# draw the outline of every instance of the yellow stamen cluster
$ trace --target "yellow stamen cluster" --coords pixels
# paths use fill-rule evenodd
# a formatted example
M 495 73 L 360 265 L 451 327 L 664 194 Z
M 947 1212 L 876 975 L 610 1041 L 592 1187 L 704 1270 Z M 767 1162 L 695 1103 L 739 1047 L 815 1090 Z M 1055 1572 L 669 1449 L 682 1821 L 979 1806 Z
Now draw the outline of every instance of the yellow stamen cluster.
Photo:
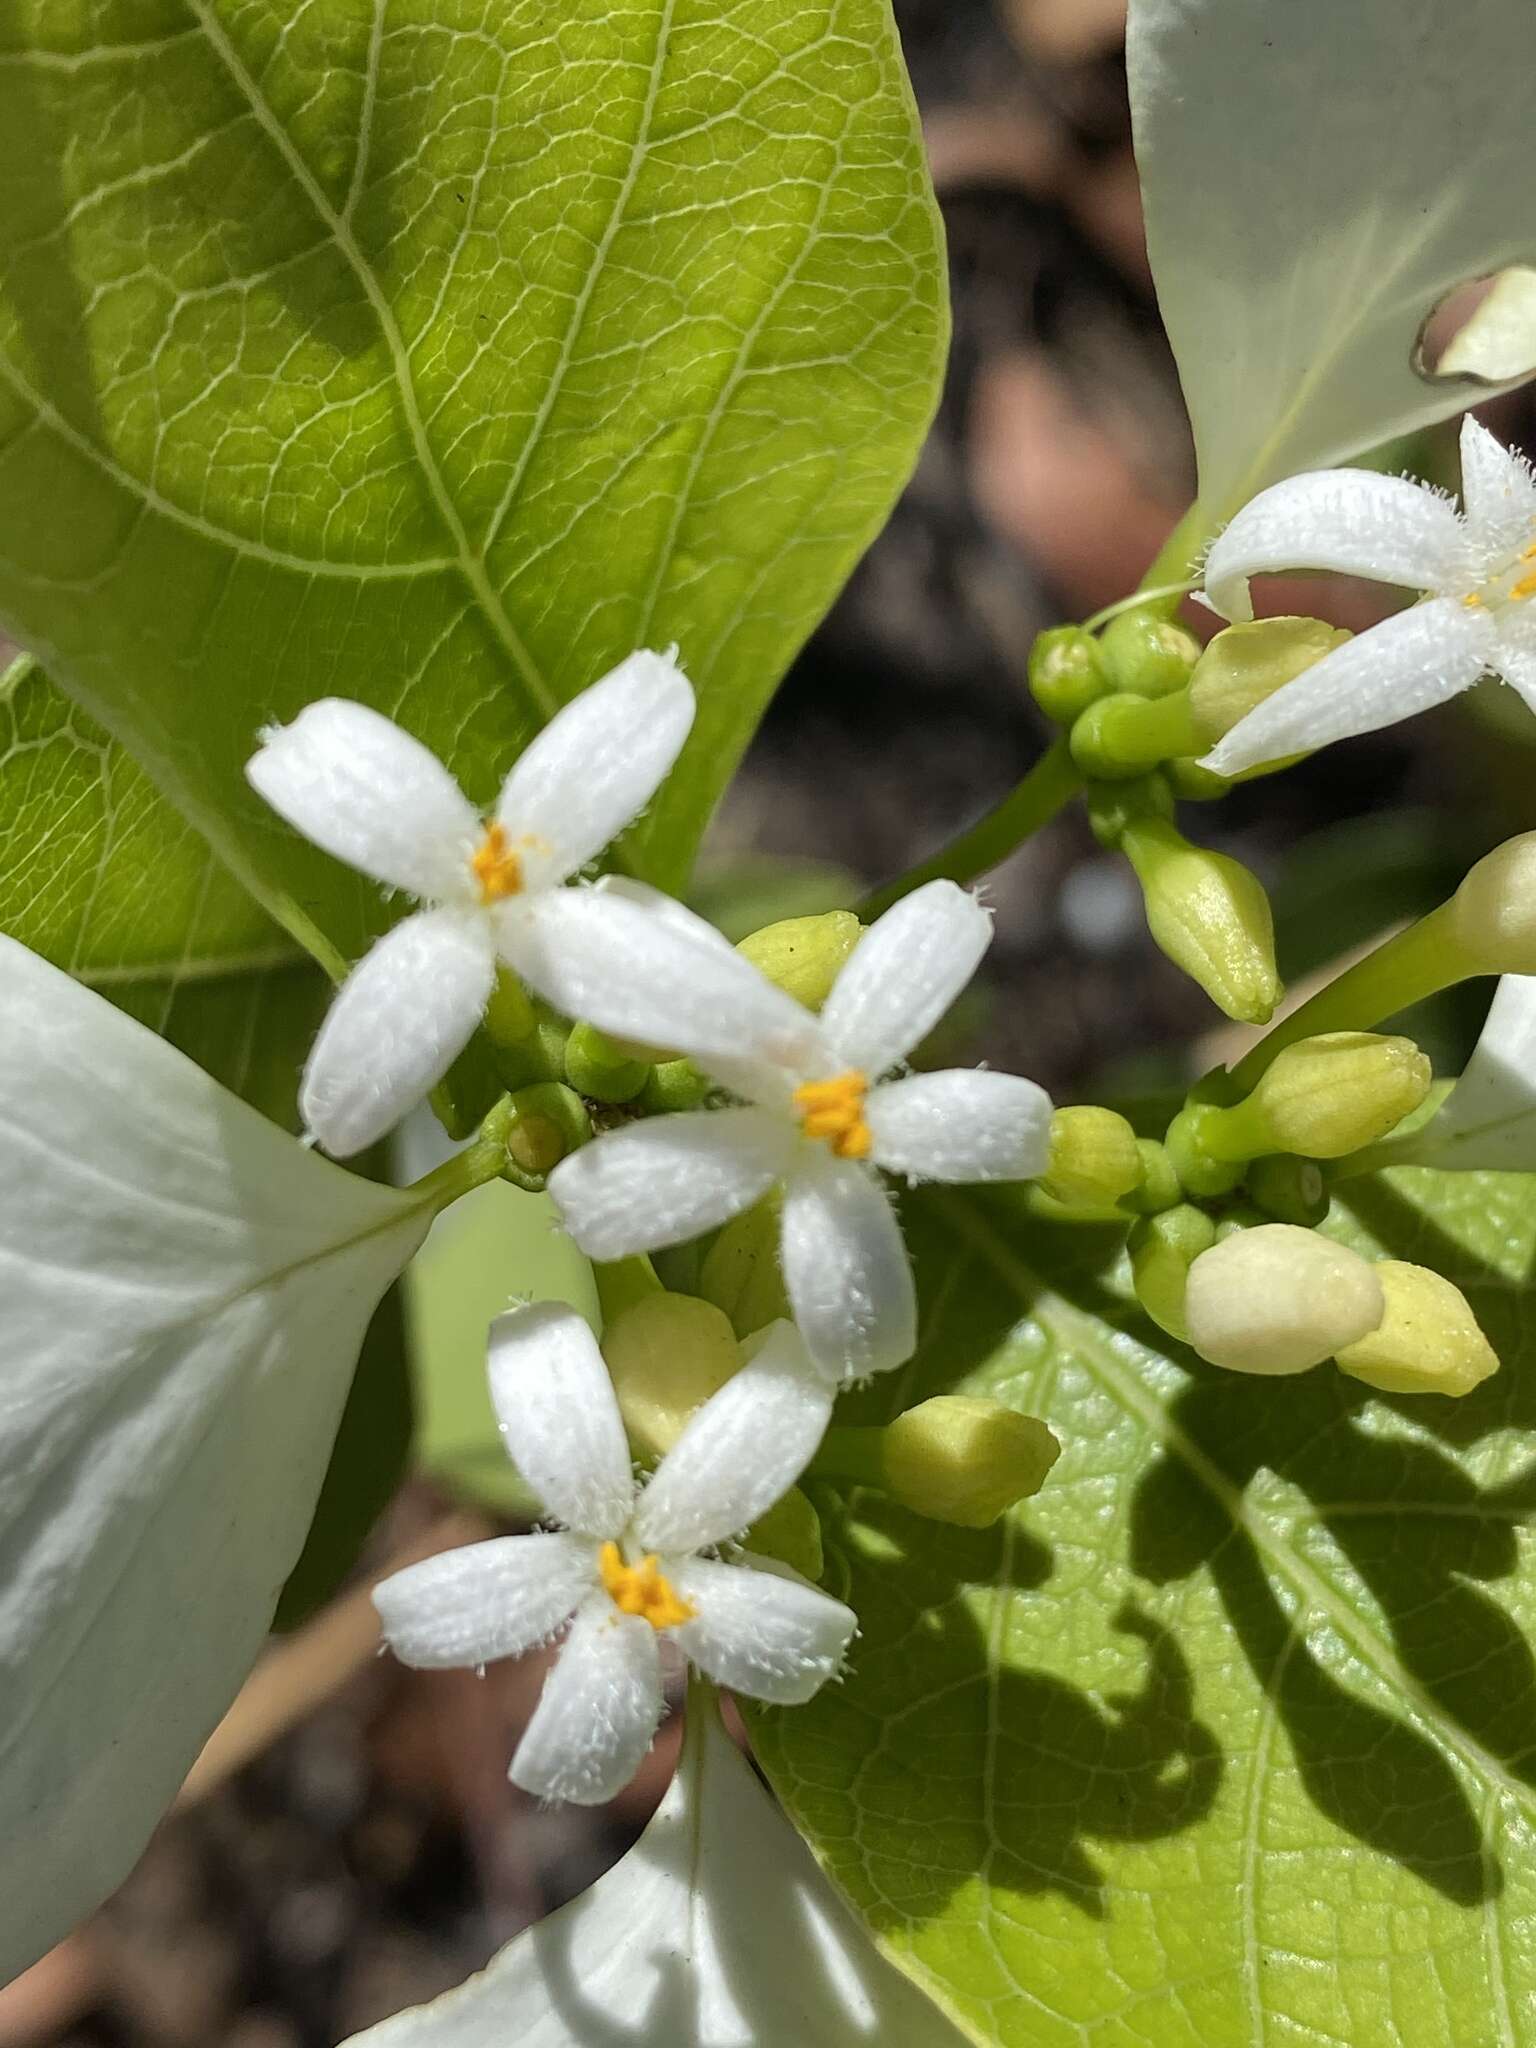
M 1506 568 L 1494 582 L 1493 593 L 1496 599 L 1503 602 L 1524 602 L 1536 595 L 1536 569 L 1520 575 L 1501 592 L 1497 587 L 1504 577 L 1512 574 L 1512 568 Z M 1462 603 L 1466 608 L 1481 608 L 1488 602 L 1484 591 L 1475 590 L 1463 596 Z M 1522 562 L 1536 562 L 1536 541 L 1522 550 L 1518 559 Z
M 620 1612 L 646 1620 L 657 1631 L 682 1625 L 693 1618 L 697 1609 L 681 1598 L 659 1568 L 658 1556 L 649 1554 L 637 1565 L 627 1565 L 617 1544 L 611 1540 L 602 1545 L 599 1555 L 599 1569 L 604 1587 Z
M 868 1089 L 867 1076 L 855 1069 L 833 1078 L 804 1084 L 794 1090 L 793 1100 L 806 1137 L 829 1141 L 832 1151 L 842 1159 L 862 1159 L 869 1156 L 873 1144 L 872 1134 L 863 1114 Z
M 523 867 L 520 855 L 509 843 L 505 827 L 494 821 L 487 826 L 485 838 L 470 860 L 470 869 L 478 884 L 483 902 L 490 904 L 520 893 L 523 886 Z

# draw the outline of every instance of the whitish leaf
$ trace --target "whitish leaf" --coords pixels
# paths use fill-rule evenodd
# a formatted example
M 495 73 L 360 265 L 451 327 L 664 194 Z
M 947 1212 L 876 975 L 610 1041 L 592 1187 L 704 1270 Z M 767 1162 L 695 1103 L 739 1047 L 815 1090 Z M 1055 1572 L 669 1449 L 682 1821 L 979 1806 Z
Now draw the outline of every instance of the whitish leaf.
M 868 1491 L 823 1506 L 830 1590 L 857 1608 L 861 1629 L 845 1680 L 793 1714 L 756 1717 L 759 1749 L 778 1791 L 889 1951 L 942 1990 L 988 2048 L 1311 2048 L 1532 2048 L 1536 2034 L 1528 1954 L 1536 1910 L 1536 1591 L 1529 1524 L 1536 1511 L 1536 1336 L 1529 1305 L 1536 1246 L 1536 1176 L 1405 1171 L 1347 1186 L 1332 1227 L 1361 1249 L 1437 1265 L 1465 1289 L 1504 1366 L 1467 1400 L 1376 1398 L 1329 1366 L 1281 1383 L 1221 1373 L 1160 1336 L 1127 1298 L 1111 1234 L 1038 1225 L 1016 1194 L 918 1191 L 904 1205 L 927 1310 L 919 1359 L 864 1396 L 870 1415 L 945 1389 L 991 1393 L 1049 1421 L 1065 1449 L 1044 1491 L 989 1532 L 923 1524 Z
M 1419 368 L 1420 329 L 1453 289 L 1536 256 L 1536 220 L 1527 197 L 1536 178 L 1536 129 L 1518 69 L 1530 23 L 1527 0 L 1476 0 L 1413 6 L 1385 0 L 1131 0 L 1128 60 L 1150 254 L 1195 433 L 1202 509 L 1213 526 L 1279 476 L 1343 461 L 1406 431 L 1452 414 L 1536 368 L 1536 305 L 1517 289 L 1494 295 L 1447 360 L 1464 374 L 1432 377 Z
M 592 1889 L 509 1944 L 484 1973 L 444 1997 L 355 2036 L 351 2048 L 642 2048 L 951 2048 L 966 2039 L 880 1955 L 724 1733 L 714 1707 L 700 1702 L 691 1714 L 683 1758 L 671 1789 L 638 1843 Z
M 620 0 L 552 11 L 546 0 L 22 0 L 0 27 L 0 621 L 128 746 L 291 930 L 319 928 L 350 952 L 381 915 L 377 894 L 280 827 L 242 782 L 257 726 L 328 692 L 368 699 L 433 744 L 481 800 L 551 711 L 637 645 L 676 642 L 703 701 L 692 744 L 630 846 L 630 864 L 674 882 L 771 689 L 890 507 L 935 403 L 944 335 L 941 237 L 887 0 Z
M 0 1045 L 0 1677 L 0 1978 L 31 1961 L 121 1879 L 250 1665 L 307 1532 L 367 1320 L 429 1224 L 431 1202 L 375 1187 L 308 1152 L 166 1045 L 14 941 L 0 939 L 6 1025 Z

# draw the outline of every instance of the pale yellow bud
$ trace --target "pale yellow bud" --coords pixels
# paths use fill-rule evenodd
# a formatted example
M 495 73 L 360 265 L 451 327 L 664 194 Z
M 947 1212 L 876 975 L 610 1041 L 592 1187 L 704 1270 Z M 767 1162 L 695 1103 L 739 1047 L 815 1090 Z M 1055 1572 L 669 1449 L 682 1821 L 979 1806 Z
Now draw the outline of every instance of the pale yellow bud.
M 1197 660 L 1189 688 L 1190 712 L 1197 731 L 1207 746 L 1214 745 L 1261 703 L 1349 639 L 1349 633 L 1310 618 L 1286 616 L 1233 624 L 1216 635 Z
M 941 1396 L 925 1401 L 899 1417 L 883 1431 L 882 1454 L 884 1483 L 894 1499 L 927 1518 L 965 1527 L 987 1527 L 1015 1503 L 1038 1492 L 1060 1452 L 1060 1444 L 1043 1422 L 982 1397 Z
M 1459 1288 L 1432 1270 L 1401 1261 L 1382 1261 L 1374 1267 L 1385 1295 L 1385 1314 L 1377 1330 L 1336 1353 L 1341 1370 L 1378 1390 L 1390 1393 L 1436 1393 L 1459 1398 L 1497 1371 L 1500 1363 Z
M 792 1487 L 745 1532 L 740 1539 L 743 1548 L 757 1556 L 772 1558 L 786 1564 L 813 1582 L 819 1580 L 825 1566 L 820 1519 L 810 1500 L 799 1487 Z
M 1075 1105 L 1056 1110 L 1051 1117 L 1048 1163 L 1037 1185 L 1054 1199 L 1070 1207 L 1110 1206 L 1141 1183 L 1143 1172 L 1142 1156 L 1132 1125 L 1116 1112 L 1094 1105 Z
M 1264 1149 L 1320 1159 L 1336 1159 L 1379 1140 L 1422 1104 L 1434 1077 L 1429 1059 L 1408 1038 L 1342 1030 L 1305 1039 L 1279 1053 L 1250 1098 L 1270 1142 Z
M 1230 1370 L 1257 1375 L 1285 1375 L 1303 1372 L 1375 1330 L 1385 1313 L 1385 1297 L 1375 1269 L 1358 1254 L 1303 1227 L 1275 1223 L 1235 1232 L 1195 1259 L 1189 1271 L 1183 1309 L 1192 1347 L 1210 1362 Z
M 1536 974 L 1536 832 L 1529 832 L 1505 842 L 1474 865 L 1451 900 L 1453 927 L 1457 940 L 1482 972 Z
M 780 1268 L 781 1202 L 777 1195 L 771 1195 L 727 1223 L 717 1235 L 703 1261 L 698 1282 L 700 1294 L 726 1314 L 738 1339 L 744 1339 L 778 1319 L 792 1319 Z
M 737 1372 L 742 1358 L 727 1315 L 710 1303 L 680 1294 L 655 1293 L 638 1300 L 622 1311 L 606 1328 L 601 1343 L 627 1432 L 637 1455 L 644 1461 L 660 1457 L 673 1445 L 694 1410 Z
M 764 927 L 739 942 L 737 950 L 775 984 L 811 1010 L 819 1010 L 864 930 L 853 912 L 835 911 L 820 915 L 783 920 Z

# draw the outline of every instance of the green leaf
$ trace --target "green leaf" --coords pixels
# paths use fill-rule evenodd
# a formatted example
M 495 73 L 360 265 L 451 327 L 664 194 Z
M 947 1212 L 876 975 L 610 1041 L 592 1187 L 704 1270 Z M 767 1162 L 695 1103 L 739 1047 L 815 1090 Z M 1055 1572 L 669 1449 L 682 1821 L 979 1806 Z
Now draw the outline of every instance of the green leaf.
M 382 916 L 376 892 L 280 828 L 242 781 L 257 727 L 331 691 L 367 699 L 430 742 L 481 800 L 549 714 L 636 645 L 677 643 L 702 699 L 694 740 L 624 856 L 654 879 L 675 884 L 770 691 L 891 506 L 935 403 L 945 329 L 940 234 L 887 0 L 620 0 L 557 18 L 541 0 L 265 0 L 21 0 L 0 30 L 0 619 L 132 751 L 258 897 L 298 935 L 354 953 Z
M 715 1705 L 697 1694 L 691 1702 L 683 1756 L 670 1791 L 634 1848 L 590 1889 L 506 1946 L 485 1972 L 442 1997 L 353 2037 L 350 2048 L 615 2048 L 685 2048 L 960 2048 L 963 2037 L 879 1955 L 774 1806 L 722 1726 Z
M 364 1330 L 382 1294 L 420 1242 L 440 1194 L 384 1191 L 309 1152 L 97 996 L 11 940 L 0 939 L 7 1028 L 0 1036 L 0 1125 L 7 1171 L 0 1178 L 0 1410 L 0 1688 L 8 1704 L 0 1739 L 0 1982 L 35 1958 L 121 1880 L 249 1668 L 309 1527 Z
M 1536 370 L 1536 300 L 1513 285 L 1495 294 L 1461 334 L 1446 364 L 1460 374 L 1430 375 L 1419 361 L 1423 325 L 1455 288 L 1532 258 L 1536 240 L 1527 194 L 1536 175 L 1536 138 L 1525 95 L 1510 88 L 1509 65 L 1530 25 L 1525 0 L 1467 0 L 1459 6 L 1405 9 L 1401 0 L 1217 0 L 1132 0 L 1127 54 L 1149 245 L 1160 301 L 1194 428 L 1207 530 L 1277 477 L 1346 460 L 1399 434 L 1462 410 Z
M 971 1534 L 922 1524 L 869 1493 L 823 1502 L 829 1589 L 853 1602 L 862 1626 L 846 1680 L 802 1710 L 755 1720 L 768 1772 L 825 1863 L 895 1958 L 948 1998 L 984 2043 L 1020 2048 L 1083 2042 L 1185 2048 L 1306 2041 L 1486 2048 L 1536 2042 L 1525 1957 L 1535 1883 L 1529 1849 L 1536 1808 L 1536 1582 L 1523 1570 L 1536 1489 L 1529 1449 L 1536 1403 L 1528 1276 L 1536 1256 L 1536 1178 L 1403 1171 L 1352 1187 L 1333 1227 L 1352 1243 L 1439 1267 L 1465 1288 L 1505 1367 L 1466 1402 L 1374 1398 L 1329 1367 L 1283 1383 L 1227 1376 L 1174 1349 L 1134 1310 L 1110 1241 L 1031 1223 L 1020 1199 L 929 1190 L 906 1203 L 926 1303 L 925 1342 L 914 1368 L 862 1397 L 874 1417 L 940 1390 L 988 1391 L 1048 1420 L 1065 1450 L 1043 1493 L 994 1530 Z

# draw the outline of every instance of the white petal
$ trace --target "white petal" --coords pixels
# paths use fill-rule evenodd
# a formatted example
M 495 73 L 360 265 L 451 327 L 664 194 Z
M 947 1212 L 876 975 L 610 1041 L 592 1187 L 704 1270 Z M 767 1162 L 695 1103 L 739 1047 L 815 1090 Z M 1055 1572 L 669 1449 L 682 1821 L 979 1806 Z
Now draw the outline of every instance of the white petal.
M 512 1761 L 509 1774 L 514 1783 L 538 1797 L 596 1805 L 615 1797 L 634 1776 L 649 1749 L 664 1711 L 657 1633 L 641 1618 L 621 1614 L 605 1594 L 597 1594 L 579 1610 Z
M 1496 623 L 1496 641 L 1487 665 L 1513 687 L 1532 711 L 1536 713 L 1536 604 L 1517 609 L 1511 608 Z
M 839 1671 L 857 1623 L 854 1611 L 784 1567 L 693 1559 L 672 1572 L 673 1586 L 698 1610 L 694 1619 L 671 1632 L 690 1660 L 711 1679 L 737 1693 L 775 1704 L 802 1704 Z
M 589 1326 L 576 1311 L 557 1301 L 522 1306 L 497 1317 L 489 1332 L 489 1379 L 491 1396 L 509 1455 L 551 1516 L 584 1535 L 604 1539 L 616 1537 L 627 1523 L 635 1499 L 632 1462 L 620 1413 L 605 1362 Z
M 576 1244 L 591 1258 L 605 1261 L 684 1242 L 722 1223 L 756 1201 L 788 1171 L 798 1145 L 790 1127 L 756 1108 L 677 1113 L 621 1127 L 576 1150 L 549 1175 L 548 1187 Z
M 1536 475 L 1522 455 L 1506 447 L 1469 413 L 1463 419 L 1460 441 L 1462 488 L 1468 540 L 1482 572 L 1492 572 L 1525 544 L 1536 538 Z
M 992 918 L 975 897 L 949 880 L 932 881 L 896 903 L 865 933 L 839 975 L 821 1014 L 822 1031 L 844 1063 L 875 1077 L 906 1057 L 947 1011 L 974 974 L 991 940 Z
M 674 660 L 642 649 L 567 704 L 531 744 L 510 771 L 496 813 L 515 843 L 529 837 L 536 843 L 525 854 L 528 882 L 536 887 L 559 882 L 594 858 L 648 803 L 671 768 L 691 726 L 696 708 L 692 689 Z
M 1239 722 L 1200 764 L 1226 776 L 1395 723 L 1444 701 L 1471 685 L 1494 657 L 1495 632 L 1485 612 L 1451 599 L 1432 599 L 1394 615 L 1352 639 L 1271 696 Z
M 246 765 L 247 779 L 275 810 L 316 845 L 372 877 L 428 900 L 469 900 L 473 885 L 468 863 L 482 833 L 479 818 L 446 769 L 428 749 L 381 714 L 360 703 L 331 698 L 308 705 L 291 724 L 264 732 L 259 750 Z
M 375 1586 L 372 1597 L 389 1646 L 400 1661 L 420 1669 L 477 1666 L 522 1653 L 547 1639 L 568 1621 L 594 1582 L 595 1554 L 590 1543 L 565 1533 L 537 1533 L 498 1538 L 454 1549 L 402 1569 Z
M 406 918 L 374 946 L 348 977 L 332 1004 L 306 1063 L 299 1104 L 307 1130 L 335 1157 L 348 1157 L 378 1140 L 427 1095 L 471 1037 L 494 985 L 495 954 L 488 920 L 474 911 L 428 910 Z
M 1340 468 L 1291 477 L 1262 492 L 1238 513 L 1210 548 L 1205 567 L 1205 595 L 1213 607 L 1228 619 L 1247 620 L 1253 616 L 1247 579 L 1256 574 L 1293 570 L 1331 570 L 1437 593 L 1469 588 L 1471 573 L 1466 537 L 1453 505 L 1423 485 L 1369 471 Z
M 873 1138 L 873 1158 L 882 1168 L 912 1177 L 956 1183 L 1026 1180 L 1043 1172 L 1047 1162 L 1052 1104 L 1046 1092 L 1027 1078 L 983 1070 L 949 1070 L 902 1079 L 877 1088 L 866 1099 L 865 1116 Z
M 801 1475 L 820 1443 L 831 1414 L 832 1384 L 811 1359 L 793 1326 L 782 1321 L 774 1327 L 751 1360 L 695 1412 L 641 1496 L 632 1527 L 644 1550 L 697 1552 L 739 1534 L 783 1496 Z
M 553 891 L 509 904 L 501 927 L 503 953 L 517 972 L 566 1015 L 581 1018 L 617 1035 L 691 1054 L 706 1062 L 715 1053 L 734 1063 L 755 1057 L 774 1065 L 815 1065 L 822 1047 L 815 1017 L 765 978 L 712 927 L 674 902 L 664 915 L 630 891 L 597 886 Z
M 1439 1111 L 1409 1142 L 1405 1155 L 1407 1162 L 1454 1170 L 1536 1171 L 1536 976 L 1505 975 L 1500 981 L 1478 1042 L 1464 1071 Z
M 910 1265 L 892 1206 L 876 1175 L 856 1164 L 830 1158 L 799 1169 L 786 1186 L 783 1214 L 782 1257 L 786 1287 L 799 1329 L 814 1360 L 836 1379 L 849 1382 L 903 1364 L 916 1348 L 916 1303 Z

